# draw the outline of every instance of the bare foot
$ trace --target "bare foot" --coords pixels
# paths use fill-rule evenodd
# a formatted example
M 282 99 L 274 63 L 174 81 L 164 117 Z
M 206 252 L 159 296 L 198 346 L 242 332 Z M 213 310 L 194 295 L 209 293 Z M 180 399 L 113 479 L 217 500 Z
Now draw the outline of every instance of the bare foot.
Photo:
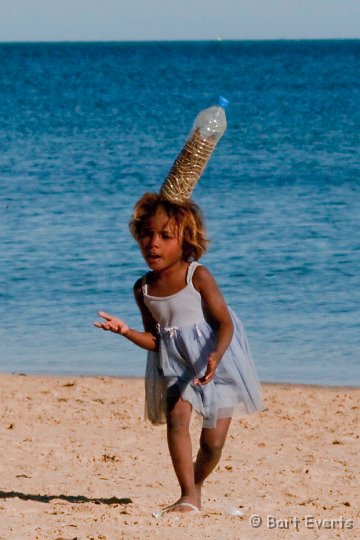
M 194 512 L 195 509 L 199 509 L 197 502 L 197 497 L 187 496 L 183 496 L 185 497 L 182 497 L 177 501 L 170 507 L 169 511 L 181 513 Z
M 152 516 L 158 519 L 165 514 L 171 512 L 185 513 L 190 512 L 199 513 L 200 511 L 196 504 L 196 496 L 194 497 L 189 496 L 185 496 L 180 498 L 177 502 L 165 508 L 156 511 L 152 513 Z

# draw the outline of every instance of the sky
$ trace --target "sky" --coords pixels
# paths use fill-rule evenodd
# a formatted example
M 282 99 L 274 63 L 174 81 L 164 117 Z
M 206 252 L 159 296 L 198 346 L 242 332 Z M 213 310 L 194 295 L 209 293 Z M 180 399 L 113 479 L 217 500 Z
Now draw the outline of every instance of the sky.
M 220 36 L 224 39 L 315 39 L 338 38 L 360 38 L 360 0 L 0 0 L 0 41 L 128 41 L 157 40 L 212 40 Z

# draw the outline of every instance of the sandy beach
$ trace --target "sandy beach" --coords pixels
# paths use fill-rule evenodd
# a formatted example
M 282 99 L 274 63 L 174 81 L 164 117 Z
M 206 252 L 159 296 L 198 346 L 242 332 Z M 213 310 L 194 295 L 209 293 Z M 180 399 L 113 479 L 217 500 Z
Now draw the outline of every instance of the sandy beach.
M 360 438 L 359 422 L 360 404 L 360 389 L 281 384 L 263 384 L 266 411 L 236 419 L 232 423 L 221 462 L 204 487 L 202 514 L 168 514 L 157 520 L 151 516 L 151 512 L 176 500 L 179 494 L 166 443 L 166 428 L 153 426 L 143 420 L 144 398 L 144 380 L 101 377 L 53 377 L 2 374 L 0 378 L 2 391 L 0 415 L 1 443 L 0 540 L 50 539 L 55 540 L 95 539 L 100 540 L 171 538 L 251 539 L 256 538 L 360 538 L 360 492 L 358 486 Z M 195 415 L 191 426 L 195 456 L 201 423 Z M 243 517 L 231 515 L 234 508 L 242 511 Z

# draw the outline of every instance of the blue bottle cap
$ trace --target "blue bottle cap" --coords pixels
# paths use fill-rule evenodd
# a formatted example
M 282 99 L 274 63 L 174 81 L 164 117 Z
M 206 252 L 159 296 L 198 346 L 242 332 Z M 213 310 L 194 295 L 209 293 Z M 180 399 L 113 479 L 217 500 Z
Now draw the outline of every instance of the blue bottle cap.
M 218 98 L 217 105 L 225 109 L 228 105 L 229 104 L 229 100 L 222 96 L 219 96 Z

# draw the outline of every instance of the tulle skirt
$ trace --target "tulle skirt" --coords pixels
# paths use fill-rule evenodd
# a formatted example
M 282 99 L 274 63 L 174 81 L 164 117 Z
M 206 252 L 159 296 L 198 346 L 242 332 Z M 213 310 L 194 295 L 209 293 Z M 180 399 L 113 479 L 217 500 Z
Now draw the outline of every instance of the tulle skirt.
M 194 385 L 193 380 L 205 374 L 209 354 L 214 350 L 216 342 L 216 331 L 206 322 L 199 323 L 181 328 L 167 328 L 159 331 L 159 351 L 149 351 L 147 361 L 145 380 L 145 417 L 157 425 L 165 423 L 167 404 L 170 400 L 180 396 L 191 404 L 193 409 L 203 417 L 203 428 L 214 428 L 218 418 L 227 418 L 240 414 L 264 410 L 260 385 L 250 351 L 245 331 L 241 322 L 229 307 L 234 327 L 233 339 L 216 369 L 213 379 L 206 385 Z

